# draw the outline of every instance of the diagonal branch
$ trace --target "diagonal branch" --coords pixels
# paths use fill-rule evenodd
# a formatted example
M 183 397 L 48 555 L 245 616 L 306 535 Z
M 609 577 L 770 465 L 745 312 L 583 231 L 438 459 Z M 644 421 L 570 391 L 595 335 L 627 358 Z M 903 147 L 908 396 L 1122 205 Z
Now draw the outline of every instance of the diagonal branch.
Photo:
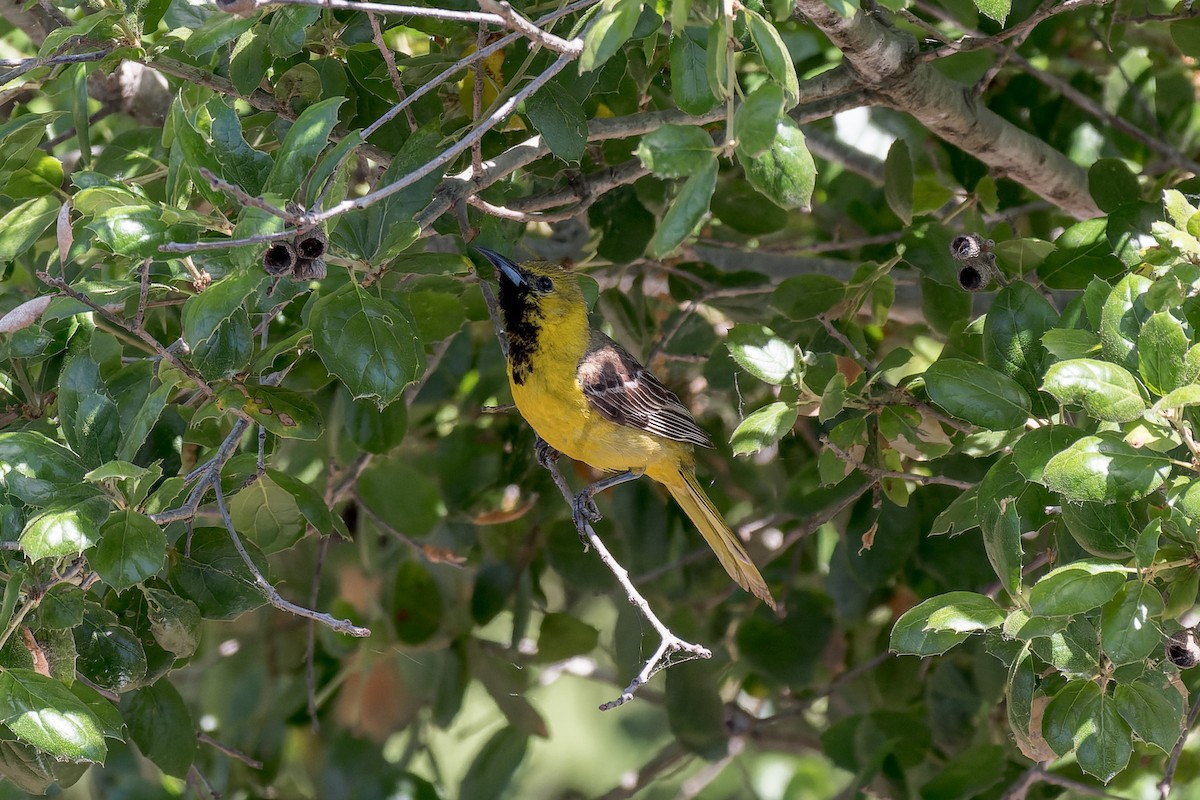
M 1089 195 L 1086 171 L 1051 146 L 990 111 L 972 92 L 972 88 L 946 77 L 931 65 L 917 63 L 918 44 L 912 35 L 888 26 L 871 14 L 861 11 L 845 19 L 822 0 L 796 0 L 795 6 L 841 50 L 850 69 L 861 84 L 889 106 L 911 115 L 937 136 L 978 158 L 996 173 L 1011 178 L 1081 220 L 1102 214 Z

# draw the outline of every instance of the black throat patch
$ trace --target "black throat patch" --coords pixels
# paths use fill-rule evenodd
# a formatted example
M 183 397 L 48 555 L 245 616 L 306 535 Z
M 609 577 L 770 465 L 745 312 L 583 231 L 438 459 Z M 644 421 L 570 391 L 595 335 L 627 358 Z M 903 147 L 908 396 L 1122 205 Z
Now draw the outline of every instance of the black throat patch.
M 512 368 L 512 380 L 519 385 L 523 384 L 532 370 L 532 357 L 537 348 L 541 329 L 542 312 L 533 297 L 529 285 L 516 285 L 501 273 L 499 281 L 499 300 L 503 316 L 508 348 L 508 358 Z

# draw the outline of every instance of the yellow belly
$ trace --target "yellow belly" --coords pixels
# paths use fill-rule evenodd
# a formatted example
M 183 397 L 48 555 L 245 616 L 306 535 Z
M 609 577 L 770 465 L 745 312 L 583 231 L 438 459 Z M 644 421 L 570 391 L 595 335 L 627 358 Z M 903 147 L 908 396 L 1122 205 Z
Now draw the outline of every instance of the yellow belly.
M 510 383 L 516 407 L 541 438 L 556 450 L 573 460 L 582 462 L 601 470 L 617 472 L 630 470 L 644 472 L 661 481 L 677 473 L 680 463 L 692 464 L 693 455 L 690 445 L 614 423 L 600 415 L 588 402 L 573 376 L 540 375 L 535 371 L 529 375 L 523 384 Z

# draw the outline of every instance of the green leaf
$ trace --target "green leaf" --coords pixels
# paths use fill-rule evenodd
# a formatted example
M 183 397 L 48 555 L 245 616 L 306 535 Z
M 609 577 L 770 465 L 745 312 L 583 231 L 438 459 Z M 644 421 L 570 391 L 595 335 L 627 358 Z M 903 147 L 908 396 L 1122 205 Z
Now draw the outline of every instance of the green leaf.
M 1185 408 L 1191 406 L 1200 405 L 1200 384 L 1189 384 L 1171 391 L 1154 404 L 1154 410 L 1159 411 L 1164 411 Z
M 1101 695 L 1097 712 L 1084 722 L 1085 733 L 1076 747 L 1076 758 L 1083 771 L 1096 777 L 1103 783 L 1107 783 L 1127 766 L 1132 753 L 1131 730 L 1119 713 L 1115 700 L 1110 697 Z
M 414 561 L 407 561 L 400 565 L 394 580 L 392 610 L 397 638 L 408 644 L 419 644 L 431 638 L 440 629 L 443 615 L 443 600 L 437 583 L 421 563 Z
M 247 298 L 252 297 L 269 278 L 260 270 L 239 272 L 214 283 L 202 292 L 189 297 L 183 307 L 181 318 L 185 339 L 193 350 L 214 335 L 222 323 L 233 317 L 236 312 L 243 309 Z
M 753 156 L 739 151 L 738 158 L 751 185 L 781 208 L 807 211 L 810 207 L 816 176 L 816 166 L 805 143 L 805 137 L 796 124 L 789 117 L 783 116 L 777 121 L 774 142 L 759 155 Z
M 1055 397 L 1060 403 L 1081 405 L 1089 416 L 1109 422 L 1127 422 L 1137 419 L 1147 408 L 1138 383 L 1134 376 L 1121 366 L 1107 362 L 1091 359 L 1075 359 L 1056 363 L 1047 370 L 1043 389 Z
M 1108 602 L 1126 581 L 1126 569 L 1119 564 L 1089 560 L 1080 560 L 1055 569 L 1038 580 L 1029 591 L 1030 608 L 1036 616 L 1065 616 L 1082 613 L 1101 606 Z
M 594 650 L 599 640 L 599 630 L 568 614 L 562 613 L 549 613 L 544 616 L 539 630 L 536 661 L 540 663 L 552 663 L 587 654 Z
M 1044 353 L 1041 339 L 1058 321 L 1059 315 L 1044 296 L 1026 282 L 1014 282 L 1000 291 L 986 314 L 983 335 L 983 353 L 985 363 L 1017 381 L 1033 398 L 1040 385 Z
M 1130 726 L 1139 739 L 1157 747 L 1165 753 L 1172 751 L 1183 730 L 1185 705 L 1183 696 L 1175 685 L 1165 680 L 1153 680 L 1148 676 L 1131 683 L 1123 683 L 1116 686 L 1113 699 L 1121 716 Z
M 884 166 L 884 184 L 885 198 L 889 207 L 906 227 L 912 224 L 913 209 L 913 166 L 907 143 L 902 139 L 897 139 L 889 149 Z
M 339 378 L 355 398 L 372 398 L 382 408 L 398 399 L 406 386 L 417 379 L 425 369 L 425 356 L 412 322 L 402 310 L 383 300 L 369 295 L 353 282 L 318 300 L 313 307 L 310 318 L 314 349 L 328 370 Z
M 359 498 L 368 508 L 380 517 L 383 522 L 408 536 L 421 537 L 431 532 L 445 513 L 438 485 L 430 474 L 413 466 L 410 458 L 397 456 L 385 461 L 378 458 L 362 475 L 357 484 Z M 396 486 L 405 486 L 405 492 L 396 492 Z
M 100 375 L 100 368 L 86 349 L 80 349 L 67 359 L 60 376 L 58 404 L 64 438 L 86 463 L 98 465 L 114 459 L 120 439 L 120 416 L 118 408 Z
M 1044 476 L 1045 485 L 1069 501 L 1111 503 L 1129 502 L 1143 498 L 1160 487 L 1170 470 L 1170 461 L 1160 454 L 1144 449 L 1134 448 L 1114 433 L 1104 433 L 1098 436 L 1083 437 L 1051 459 L 1046 466 Z
M 525 102 L 525 109 L 533 125 L 542 136 L 553 154 L 566 162 L 578 162 L 584 154 L 587 140 L 587 119 L 582 106 L 569 91 L 556 81 L 550 81 Z
M 314 23 L 320 16 L 320 9 L 309 7 L 284 7 L 271 15 L 268 31 L 268 42 L 271 52 L 278 58 L 283 58 L 297 54 L 304 48 L 307 33 L 306 28 Z
M 605 0 L 595 21 L 588 30 L 584 38 L 583 49 L 579 62 L 579 71 L 581 75 L 596 69 L 602 65 L 618 51 L 632 35 L 642 11 L 642 0 Z
M 775 83 L 764 82 L 751 92 L 737 109 L 734 119 L 734 127 L 738 151 L 748 157 L 756 157 L 772 146 L 775 141 L 778 121 L 784 113 L 784 96 L 782 88 Z
M 995 463 L 981 481 L 978 487 L 978 505 L 980 512 L 980 523 L 986 555 L 1007 594 L 1016 596 L 1020 593 L 1023 550 L 1020 537 L 1023 532 L 1017 505 L 1020 496 L 1028 484 L 1018 471 L 1011 456 L 1005 456 Z
M 1069 678 L 1080 677 L 1091 678 L 1100 672 L 1099 633 L 1088 617 L 1081 617 L 1065 618 L 1065 624 L 1055 624 L 1056 630 L 1049 632 L 1048 636 L 1033 639 L 1031 646 L 1034 654 L 1052 666 L 1063 676 Z M 1054 622 L 1063 618 L 1034 617 L 1021 633 L 1027 633 L 1029 628 L 1037 625 L 1037 621 Z
M 39 433 L 31 431 L 0 432 L 0 487 L 30 505 L 44 506 L 54 498 L 59 488 L 79 484 L 87 470 L 79 458 L 64 446 Z
M 1072 329 L 1053 329 L 1046 332 L 1042 337 L 1042 345 L 1049 354 L 1056 359 L 1065 360 L 1087 357 L 1099 350 L 1099 337 L 1091 331 Z
M 1193 17 L 1171 22 L 1169 26 L 1171 37 L 1183 55 L 1193 58 L 1200 57 L 1200 19 Z
M 978 486 L 963 491 L 935 520 L 929 531 L 929 536 L 935 536 L 944 535 L 955 536 L 979 527 Z
M 710 201 L 715 190 L 718 171 L 717 159 L 713 158 L 690 177 L 682 186 L 658 227 L 649 245 L 649 250 L 652 255 L 660 258 L 674 251 L 689 237 L 702 222 L 709 211 Z
M 1150 280 L 1137 274 L 1129 274 L 1116 284 L 1102 306 L 1099 332 L 1103 353 L 1106 360 L 1122 365 L 1132 373 L 1138 370 L 1138 341 L 1142 326 L 1152 313 L 1145 306 L 1145 295 L 1152 284 Z
M 240 391 L 234 390 L 229 394 L 241 400 L 240 408 L 256 422 L 272 434 L 285 438 L 311 440 L 318 439 L 323 430 L 323 422 L 320 410 L 308 396 L 287 388 L 262 386 L 245 386 L 250 395 L 242 395 Z
M 938 773 L 920 787 L 921 800 L 944 800 L 980 796 L 1004 779 L 1007 773 L 1006 748 L 990 744 L 978 744 L 950 759 L 939 768 Z
M 724 705 L 718 687 L 716 671 L 711 663 L 694 660 L 676 666 L 667 672 L 665 698 L 668 724 L 675 740 L 683 749 L 708 759 L 715 759 L 728 750 L 729 733 L 725 723 Z
M 730 440 L 734 455 L 747 455 L 755 453 L 776 443 L 792 429 L 798 418 L 798 412 L 794 405 L 781 402 L 774 402 L 754 412 L 743 420 L 734 431 Z
M 458 796 L 475 800 L 498 800 L 504 793 L 525 756 L 529 736 L 512 727 L 506 727 L 496 732 L 483 746 L 470 765 L 460 785 Z
M 407 429 L 407 403 L 395 402 L 381 410 L 374 402 L 363 400 L 348 400 L 348 407 L 342 416 L 343 429 L 348 438 L 356 447 L 376 455 L 385 454 L 401 442 Z
M 318 156 L 328 143 L 330 133 L 338 120 L 338 109 L 344 101 L 345 97 L 333 97 L 313 104 L 305 109 L 292 125 L 279 149 L 277 158 L 264 186 L 264 192 L 290 198 L 294 196 L 304 178 L 315 164 Z M 276 13 L 281 14 L 303 9 L 287 8 Z
M 138 637 L 129 628 L 117 623 L 115 614 L 91 604 L 85 611 L 83 623 L 73 631 L 78 651 L 78 671 L 100 688 L 119 693 L 133 690 L 142 684 L 146 677 L 147 667 L 146 655 Z
M 62 204 L 53 196 L 43 196 L 26 201 L 15 206 L 0 219 L 0 262 L 8 262 L 23 254 L 27 253 L 56 219 Z
M 193 602 L 206 619 L 233 619 L 248 611 L 258 608 L 266 602 L 262 592 L 231 542 L 228 532 L 223 528 L 197 528 L 190 539 L 190 551 L 175 550 L 170 553 L 169 581 L 181 597 Z M 243 545 L 261 574 L 266 578 L 269 572 L 265 558 L 254 542 L 243 540 Z M 178 546 L 186 546 L 183 541 Z
M 100 526 L 108 516 L 111 506 L 109 497 L 93 487 L 81 485 L 69 491 L 64 491 L 40 513 L 28 521 L 20 536 L 20 546 L 30 560 L 35 561 L 50 557 L 74 556 L 93 546 L 99 538 Z
M 1003 25 L 1011 9 L 1011 0 L 975 0 L 975 4 L 981 13 Z
M 1049 425 L 1026 432 L 1014 446 L 1012 452 L 1017 469 L 1027 480 L 1039 483 L 1043 481 L 1045 465 L 1052 457 L 1072 444 L 1084 435 L 1084 431 L 1065 425 Z
M 1184 368 L 1184 358 L 1190 343 L 1181 323 L 1169 313 L 1160 312 L 1150 316 L 1142 327 L 1138 341 L 1138 362 L 1139 372 L 1148 389 L 1155 394 L 1165 395 L 1179 386 Z
M 643 136 L 635 152 L 643 165 L 658 177 L 671 179 L 693 176 L 715 163 L 715 148 L 710 135 L 703 129 L 697 126 L 666 124 Z
M 795 612 L 782 619 L 762 607 L 738 626 L 736 637 L 738 651 L 748 664 L 767 679 L 798 689 L 809 685 L 816 679 L 821 663 L 819 654 L 834 633 L 834 622 L 828 597 L 816 592 L 801 590 L 789 595 L 790 609 Z
M 1004 621 L 1004 614 L 993 599 L 972 592 L 958 591 L 937 596 L 924 601 L 905 612 L 893 626 L 889 647 L 893 652 L 923 656 L 938 655 L 965 640 L 969 634 L 999 627 Z
M 1005 430 L 1023 426 L 1030 415 L 1030 398 L 1023 388 L 1011 378 L 984 365 L 964 360 L 943 358 L 931 365 L 924 373 L 925 385 L 931 399 L 953 416 L 991 430 Z
M 168 680 L 160 680 L 154 684 L 124 695 L 121 700 L 121 712 L 128 726 L 131 737 L 143 754 L 168 775 L 182 779 L 186 777 L 194 759 L 196 748 L 196 729 L 189 711 L 177 689 Z
M 704 114 L 714 106 L 717 100 L 710 87 L 706 70 L 707 54 L 703 43 L 706 37 L 704 33 L 694 33 L 685 27 L 676 28 L 670 42 L 671 93 L 676 105 L 687 114 L 696 115 Z M 735 120 L 739 138 L 742 134 L 741 125 Z
M 196 238 L 196 226 L 190 223 L 168 223 L 164 218 L 164 212 L 161 207 L 148 205 L 126 205 L 108 208 L 98 213 L 86 227 L 95 233 L 97 241 L 103 244 L 113 253 L 125 258 L 139 260 L 160 255 L 159 248 L 169 242 L 193 242 Z
M 161 528 L 146 516 L 129 509 L 124 509 L 113 512 L 100 530 L 100 543 L 89 556 L 89 563 L 107 584 L 119 592 L 157 574 L 161 569 L 165 560 L 166 538 Z
M 815 318 L 819 314 L 829 311 L 844 301 L 848 290 L 846 284 L 832 276 L 820 274 L 808 274 L 790 277 L 782 281 L 776 288 L 771 299 L 771 305 L 792 320 L 803 321 Z
M 1110 213 L 1120 206 L 1140 199 L 1140 192 L 1136 176 L 1122 160 L 1113 158 L 1102 158 L 1093 163 L 1088 170 L 1089 192 L 1101 210 Z
M 772 78 L 784 91 L 787 109 L 795 106 L 799 97 L 798 81 L 794 64 L 790 54 L 779 33 L 774 26 L 755 11 L 745 5 L 741 9 L 746 18 L 750 34 L 768 72 Z
M 287 473 L 268 468 L 267 476 L 293 497 L 301 514 L 321 535 L 329 535 L 334 529 L 333 516 L 320 493 L 312 486 Z
M 274 162 L 270 155 L 252 148 L 244 138 L 240 119 L 236 111 L 222 100 L 213 100 L 206 105 L 212 116 L 211 133 L 213 157 L 221 169 L 221 176 L 239 186 L 254 197 L 260 194 L 274 166 Z
M 229 499 L 230 516 L 235 528 L 245 537 L 253 540 L 266 555 L 290 548 L 298 542 L 305 530 L 304 520 L 294 497 L 282 488 L 268 475 L 260 475 L 255 480 Z
M 1135 532 L 1132 515 L 1127 505 L 1092 503 L 1064 503 L 1062 507 L 1062 520 L 1068 531 L 1080 546 L 1090 554 L 1098 557 L 1115 559 L 1126 558 L 1130 555 L 1134 544 L 1132 540 Z
M 790 379 L 795 380 L 796 358 L 796 349 L 764 326 L 751 324 L 741 324 L 729 329 L 726 345 L 734 359 L 742 368 L 762 381 L 774 385 L 779 385 Z
M 1056 249 L 1046 257 L 1037 269 L 1037 275 L 1046 286 L 1055 289 L 1084 289 L 1092 279 L 1107 280 L 1124 272 L 1124 265 L 1113 253 L 1106 237 L 1107 219 L 1098 218 L 1078 223 L 1066 229 L 1055 242 Z
M 100 722 L 84 702 L 78 698 L 61 682 L 27 669 L 9 668 L 0 672 L 0 721 L 18 738 L 54 758 L 80 762 L 103 762 L 107 753 Z
M 147 615 L 154 640 L 165 650 L 180 658 L 187 658 L 196 651 L 200 639 L 201 613 L 194 603 L 171 592 L 151 587 L 143 587 L 143 592 L 147 605 Z
M 1104 605 L 1101 616 L 1101 643 L 1105 654 L 1113 664 L 1118 666 L 1142 660 L 1162 647 L 1163 635 L 1157 623 L 1165 609 L 1161 593 L 1155 588 L 1138 580 L 1131 580 L 1126 582 L 1111 600 Z

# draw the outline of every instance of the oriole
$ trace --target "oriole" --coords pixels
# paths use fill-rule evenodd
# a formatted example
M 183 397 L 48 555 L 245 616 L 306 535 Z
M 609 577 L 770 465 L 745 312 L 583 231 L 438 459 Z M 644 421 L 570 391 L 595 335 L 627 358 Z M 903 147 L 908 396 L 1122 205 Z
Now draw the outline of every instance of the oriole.
M 507 369 L 515 405 L 543 442 L 557 452 L 614 475 L 587 486 L 575 499 L 574 514 L 578 525 L 581 516 L 599 519 L 593 500 L 594 493 L 645 474 L 665 486 L 701 533 L 728 573 L 738 584 L 774 608 L 775 604 L 762 576 L 697 481 L 693 446 L 712 447 L 710 440 L 676 396 L 615 341 L 590 327 L 579 280 L 560 266 L 540 262 L 520 265 L 492 251 L 479 250 L 498 269 L 499 301 L 507 343 Z

